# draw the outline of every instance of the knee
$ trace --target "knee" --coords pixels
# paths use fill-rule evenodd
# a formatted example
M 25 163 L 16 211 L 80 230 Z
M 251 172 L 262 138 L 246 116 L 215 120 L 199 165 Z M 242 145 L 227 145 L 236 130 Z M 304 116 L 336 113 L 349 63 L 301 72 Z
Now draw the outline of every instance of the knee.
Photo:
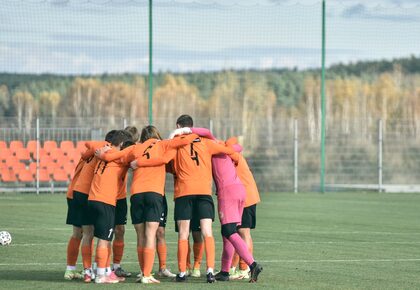
M 232 234 L 237 233 L 237 225 L 235 223 L 232 223 L 228 224 L 222 225 L 221 230 L 222 236 L 226 238 L 229 238 Z
M 119 225 L 115 227 L 115 236 L 116 240 L 118 238 L 120 239 L 124 237 L 125 232 L 125 228 L 126 227 L 122 226 Z
M 156 236 L 157 240 L 159 243 L 165 240 L 165 232 L 164 228 L 160 227 L 159 227 L 157 231 Z

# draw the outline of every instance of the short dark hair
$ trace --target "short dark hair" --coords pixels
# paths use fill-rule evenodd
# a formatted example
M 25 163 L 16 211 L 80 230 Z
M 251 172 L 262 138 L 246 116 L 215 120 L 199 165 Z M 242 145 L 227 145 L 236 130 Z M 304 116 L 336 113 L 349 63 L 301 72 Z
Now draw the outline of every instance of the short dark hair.
M 139 141 L 140 137 L 140 135 L 138 129 L 134 126 L 129 126 L 124 129 L 124 130 L 129 132 L 132 136 L 132 141 L 135 143 Z
M 162 140 L 162 138 L 158 130 L 155 126 L 151 125 L 145 126 L 142 130 L 140 138 L 140 142 L 142 143 L 149 139 L 154 138 L 161 140 Z
M 176 122 L 176 125 L 179 125 L 181 127 L 193 127 L 193 120 L 191 116 L 185 114 L 180 116 L 179 116 Z
M 114 134 L 112 138 L 110 143 L 114 146 L 118 146 L 122 143 L 123 143 L 127 141 L 131 141 L 131 137 L 132 138 L 130 133 L 124 130 L 117 130 Z
M 121 150 L 122 150 L 130 146 L 135 145 L 135 141 L 134 143 L 132 140 L 128 140 L 124 142 L 123 143 L 121 146 Z
M 112 143 L 111 142 L 113 137 L 117 131 L 118 130 L 112 130 L 108 132 L 105 137 L 105 141 Z

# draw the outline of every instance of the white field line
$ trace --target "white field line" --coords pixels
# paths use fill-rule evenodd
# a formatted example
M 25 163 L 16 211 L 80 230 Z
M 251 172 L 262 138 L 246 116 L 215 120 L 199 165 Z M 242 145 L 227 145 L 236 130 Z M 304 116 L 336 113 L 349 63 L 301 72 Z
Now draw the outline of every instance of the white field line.
M 394 259 L 331 259 L 309 260 L 300 260 L 296 259 L 292 260 L 258 260 L 263 264 L 270 264 L 293 263 L 371 263 L 394 262 L 420 262 L 420 258 L 398 258 Z M 56 262 L 50 263 L 52 262 L 46 263 L 0 263 L 0 266 L 62 266 L 66 263 L 64 261 L 61 263 Z M 138 261 L 124 261 L 123 264 L 138 264 Z M 173 264 L 177 263 L 177 261 L 167 261 L 167 263 Z M 157 261 L 154 263 L 156 264 L 159 262 Z M 78 265 L 82 265 L 79 262 Z
M 364 234 L 385 235 L 420 235 L 420 232 L 392 232 L 370 231 L 321 231 L 299 230 L 284 230 L 280 231 L 276 231 L 276 233 L 293 234 L 303 233 L 314 234 Z M 11 232 L 16 231 L 68 231 L 70 234 L 72 230 L 71 227 L 49 228 L 35 228 L 37 227 L 25 228 L 18 227 L 16 228 L 8 228 L 0 229 Z M 262 232 L 271 232 L 273 231 L 259 230 L 255 231 Z M 131 227 L 127 225 L 127 230 L 135 230 Z
M 403 244 L 401 245 L 408 244 L 406 245 L 413 244 L 420 244 L 420 241 L 254 241 L 253 244 Z M 63 246 L 68 244 L 65 242 L 52 242 L 48 243 L 13 243 L 7 247 L 20 247 L 41 246 Z M 166 244 L 177 244 L 177 241 L 167 241 Z M 136 242 L 125 242 L 126 245 L 136 245 Z M 216 241 L 216 244 L 222 244 L 222 242 Z

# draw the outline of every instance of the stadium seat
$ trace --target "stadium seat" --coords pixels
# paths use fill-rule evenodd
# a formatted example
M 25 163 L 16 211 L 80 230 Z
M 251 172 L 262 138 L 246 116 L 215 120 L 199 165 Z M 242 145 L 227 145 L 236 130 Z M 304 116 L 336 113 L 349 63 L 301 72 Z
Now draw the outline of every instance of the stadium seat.
M 6 148 L 7 148 L 7 143 L 4 141 L 0 141 L 0 149 L 2 150 Z
M 70 161 L 76 163 L 78 162 L 81 156 L 81 154 L 78 150 L 74 149 L 74 150 L 68 152 L 67 155 Z
M 55 162 L 51 161 L 52 162 L 49 162 L 47 166 L 43 167 L 44 168 L 47 170 L 48 174 L 53 174 L 53 172 L 59 169 L 61 169 L 61 166 Z
M 10 142 L 9 149 L 14 153 L 15 153 L 17 149 L 22 148 L 24 148 L 22 141 L 16 140 Z
M 55 161 L 61 166 L 59 167 L 62 167 L 63 168 L 65 164 L 73 164 L 70 160 L 70 158 L 68 156 L 64 155 L 60 157 Z
M 7 182 L 5 183 L 12 182 L 16 182 L 17 180 L 16 176 L 11 170 L 6 168 L 6 169 L 1 170 L 0 174 L 2 182 Z
M 74 163 L 70 162 L 63 164 L 63 168 L 67 175 L 71 178 L 72 178 L 74 173 L 75 167 L 76 167 Z
M 53 162 L 53 160 L 50 156 L 46 155 L 44 156 L 43 156 L 39 159 L 39 163 L 41 168 L 46 168 L 50 166 L 51 164 L 55 164 L 55 162 Z
M 78 141 L 76 147 L 76 149 L 80 152 L 84 152 L 86 150 L 86 146 L 85 145 L 86 141 Z
M 17 177 L 20 182 L 32 182 L 36 179 L 34 179 L 34 175 L 31 173 L 29 169 L 24 168 L 19 171 L 18 172 Z
M 44 156 L 50 157 L 49 156 L 45 150 L 41 148 L 39 150 L 39 155 L 41 160 Z M 37 158 L 37 156 L 36 151 L 32 154 L 32 157 L 35 161 Z
M 53 180 L 57 182 L 67 182 L 69 179 L 65 171 L 64 170 L 59 168 L 60 169 L 56 169 L 52 174 Z
M 13 156 L 13 154 L 11 150 L 7 148 L 5 148 L 0 150 L 0 162 L 5 161 L 8 157 Z
M 50 176 L 45 168 L 41 168 L 39 171 L 39 181 L 42 182 L 49 182 L 50 180 Z M 36 180 L 36 176 L 35 174 L 35 178 Z
M 4 169 L 7 169 L 8 168 L 6 164 L 4 162 L 0 162 L 0 171 Z
M 37 147 L 37 141 L 35 140 L 32 140 L 28 141 L 28 142 L 26 147 L 32 156 L 35 156 Z M 40 144 L 39 141 L 38 144 Z M 40 148 L 41 150 L 41 147 Z
M 29 161 L 31 159 L 30 154 L 27 148 L 17 148 L 15 156 L 16 156 L 18 160 L 23 161 Z
M 72 141 L 66 140 L 65 141 L 61 141 L 60 146 L 61 150 L 66 153 L 75 149 L 74 144 Z
M 56 141 L 52 141 L 51 140 L 47 141 L 44 141 L 44 145 L 43 147 L 45 151 L 49 154 L 50 154 L 52 150 L 57 148 L 57 145 Z
M 35 176 L 36 172 L 37 166 L 36 162 L 31 162 L 29 165 L 29 169 L 31 173 Z
M 16 156 L 12 155 L 10 155 L 5 161 L 6 164 L 8 168 L 11 168 L 18 167 L 20 163 L 24 166 L 25 165 L 21 163 L 19 161 Z
M 50 155 L 53 160 L 59 160 L 63 157 L 65 156 L 63 151 L 61 151 L 63 150 L 59 148 L 55 148 L 50 151 Z

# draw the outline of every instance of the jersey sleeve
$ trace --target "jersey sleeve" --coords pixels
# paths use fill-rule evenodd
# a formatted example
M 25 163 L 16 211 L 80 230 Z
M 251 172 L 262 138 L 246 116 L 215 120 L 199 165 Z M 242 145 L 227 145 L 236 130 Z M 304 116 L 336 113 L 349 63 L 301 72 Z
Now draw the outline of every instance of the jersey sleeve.
M 199 136 L 207 138 L 212 140 L 216 140 L 216 139 L 212 134 L 210 130 L 206 128 L 201 128 L 193 127 L 191 129 L 193 133 L 199 135 Z
M 115 151 L 111 150 L 101 154 L 100 155 L 98 158 L 105 161 L 109 162 L 111 161 L 115 161 L 118 159 L 123 159 L 124 162 L 126 158 L 133 150 L 134 148 L 134 146 L 130 146 L 120 151 Z
M 179 148 L 189 144 L 195 140 L 199 136 L 196 134 L 191 134 L 187 135 L 182 135 L 173 139 L 170 139 L 161 141 L 163 146 L 164 152 L 170 151 L 170 150 Z
M 85 142 L 86 151 L 82 153 L 81 158 L 85 160 L 86 160 L 93 156 L 95 152 L 95 150 L 100 148 L 106 145 L 108 143 L 105 141 L 89 141 Z
M 222 145 L 210 140 L 209 139 L 207 143 L 206 141 L 206 145 L 208 146 L 209 152 L 211 155 L 221 154 L 222 153 L 230 155 L 231 154 L 235 153 L 235 150 L 234 152 L 233 148 Z

